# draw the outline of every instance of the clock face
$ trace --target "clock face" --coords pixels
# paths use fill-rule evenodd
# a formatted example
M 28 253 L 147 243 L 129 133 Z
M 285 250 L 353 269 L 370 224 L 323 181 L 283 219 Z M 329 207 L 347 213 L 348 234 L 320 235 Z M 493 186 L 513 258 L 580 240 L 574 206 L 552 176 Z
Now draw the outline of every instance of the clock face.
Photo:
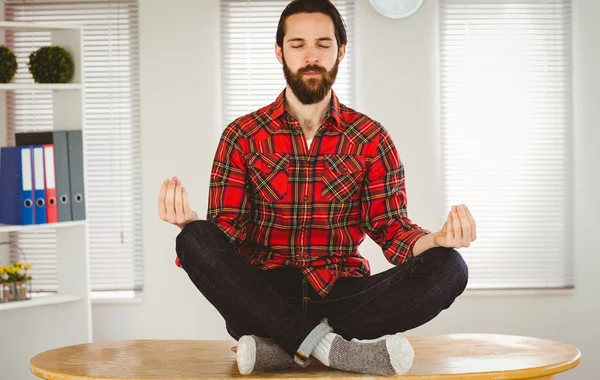
M 391 18 L 397 19 L 407 17 L 413 14 L 419 9 L 423 2 L 423 0 L 369 0 L 372 6 L 376 11 L 385 16 Z

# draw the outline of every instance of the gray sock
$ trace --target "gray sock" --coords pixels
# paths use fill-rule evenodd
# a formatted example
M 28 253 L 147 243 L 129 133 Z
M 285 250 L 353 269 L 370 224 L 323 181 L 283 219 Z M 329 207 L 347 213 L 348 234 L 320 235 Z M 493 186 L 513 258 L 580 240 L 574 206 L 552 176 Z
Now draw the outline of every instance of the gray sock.
M 368 340 L 361 340 L 353 339 L 349 341 L 334 333 L 329 333 L 318 343 L 311 355 L 327 366 L 349 372 L 388 376 L 401 375 L 407 372 L 412 365 L 414 358 L 414 350 L 404 335 L 400 333 L 393 335 L 386 335 L 376 339 Z
M 276 371 L 288 368 L 296 364 L 293 357 L 271 339 L 258 337 L 253 335 L 246 335 L 239 338 L 236 357 L 239 372 L 243 375 L 247 375 L 255 373 Z

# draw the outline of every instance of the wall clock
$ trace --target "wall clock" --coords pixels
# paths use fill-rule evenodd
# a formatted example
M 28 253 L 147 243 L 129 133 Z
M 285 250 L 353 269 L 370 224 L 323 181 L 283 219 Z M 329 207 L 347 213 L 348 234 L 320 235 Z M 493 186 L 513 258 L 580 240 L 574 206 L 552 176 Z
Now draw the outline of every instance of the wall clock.
M 377 12 L 386 17 L 394 19 L 399 19 L 407 17 L 414 13 L 422 6 L 423 0 L 369 0 L 370 4 Z

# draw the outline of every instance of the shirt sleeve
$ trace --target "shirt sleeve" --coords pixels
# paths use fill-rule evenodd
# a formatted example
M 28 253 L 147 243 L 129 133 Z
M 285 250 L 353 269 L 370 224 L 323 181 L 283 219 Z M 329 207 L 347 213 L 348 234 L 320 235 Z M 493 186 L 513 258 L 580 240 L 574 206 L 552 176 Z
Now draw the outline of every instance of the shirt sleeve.
M 225 129 L 222 135 L 215 155 L 211 172 L 209 190 L 209 200 L 207 212 L 207 220 L 213 222 L 225 232 L 231 241 L 237 248 L 240 243 L 246 239 L 246 226 L 251 216 L 251 206 L 247 192 L 246 185 L 247 172 L 244 153 L 245 140 L 238 125 L 234 122 Z
M 404 167 L 388 132 L 382 126 L 382 130 L 376 152 L 368 164 L 362 196 L 362 225 L 367 233 L 382 249 L 387 260 L 394 265 L 399 265 L 411 258 L 414 245 L 419 238 L 431 232 L 412 222 L 407 216 L 407 197 L 405 185 Z

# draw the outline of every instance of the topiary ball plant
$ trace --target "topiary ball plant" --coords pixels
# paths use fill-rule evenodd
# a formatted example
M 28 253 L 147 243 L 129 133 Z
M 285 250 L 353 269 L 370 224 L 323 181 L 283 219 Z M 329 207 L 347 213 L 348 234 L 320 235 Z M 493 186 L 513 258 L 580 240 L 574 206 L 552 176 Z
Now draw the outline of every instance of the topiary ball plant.
M 18 66 L 17 62 L 16 57 L 12 51 L 8 47 L 4 46 L 0 46 L 0 83 L 9 83 L 13 78 L 16 73 Z
M 29 57 L 29 69 L 36 83 L 67 83 L 72 79 L 74 70 L 74 63 L 70 54 L 63 48 L 59 46 L 44 46 L 31 53 Z

